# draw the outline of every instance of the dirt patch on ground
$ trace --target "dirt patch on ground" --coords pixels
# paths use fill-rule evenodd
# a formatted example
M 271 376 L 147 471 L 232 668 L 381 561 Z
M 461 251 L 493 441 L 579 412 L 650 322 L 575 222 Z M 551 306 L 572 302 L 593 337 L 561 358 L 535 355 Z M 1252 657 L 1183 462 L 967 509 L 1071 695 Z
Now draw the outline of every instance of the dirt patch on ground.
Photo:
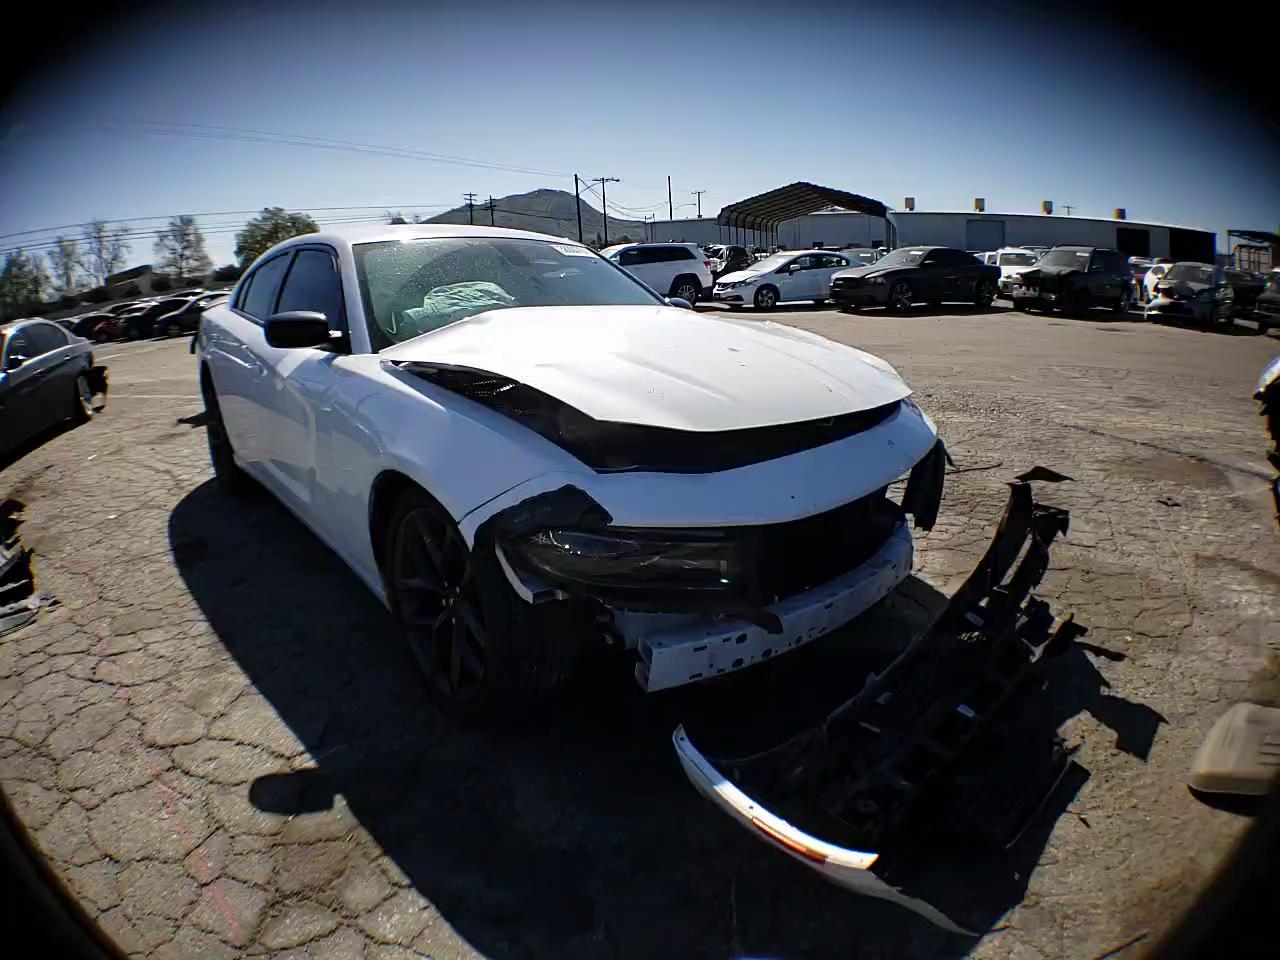
M 1128 478 L 1156 482 L 1169 482 L 1197 489 L 1216 489 L 1228 486 L 1230 482 L 1225 472 L 1213 463 L 1199 458 L 1160 451 L 1150 451 L 1111 462 L 1111 470 Z

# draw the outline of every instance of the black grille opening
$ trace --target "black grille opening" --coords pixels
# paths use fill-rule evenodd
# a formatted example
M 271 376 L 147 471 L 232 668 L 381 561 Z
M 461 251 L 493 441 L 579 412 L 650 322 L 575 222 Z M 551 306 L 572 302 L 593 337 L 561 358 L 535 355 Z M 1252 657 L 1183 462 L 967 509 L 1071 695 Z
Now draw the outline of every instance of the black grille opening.
M 827 512 L 785 523 L 752 528 L 756 600 L 768 604 L 811 589 L 836 578 L 863 564 L 882 547 L 904 515 L 902 509 L 886 497 L 884 489 Z

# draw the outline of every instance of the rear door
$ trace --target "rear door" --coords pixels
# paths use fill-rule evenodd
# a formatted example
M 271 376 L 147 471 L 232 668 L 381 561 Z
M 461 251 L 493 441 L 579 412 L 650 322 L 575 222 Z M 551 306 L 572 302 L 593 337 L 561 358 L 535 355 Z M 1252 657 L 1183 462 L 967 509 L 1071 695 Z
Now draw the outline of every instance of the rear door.
M 33 400 L 36 405 L 35 413 L 40 429 L 60 422 L 68 416 L 76 389 L 76 378 L 86 364 L 79 362 L 65 330 L 55 324 L 37 321 L 22 328 L 33 355 L 27 366 L 34 366 L 36 387 Z
M 950 279 L 950 289 L 947 295 L 958 301 L 968 301 L 976 298 L 976 286 L 979 280 L 984 277 L 989 269 L 986 262 L 980 262 L 976 257 L 961 251 L 948 251 L 952 265 L 946 269 Z M 989 255 L 995 259 L 996 254 Z
M 819 258 L 820 266 L 815 272 L 818 276 L 819 286 L 815 298 L 827 299 L 830 295 L 831 279 L 836 272 L 854 265 L 850 259 L 840 254 L 824 254 Z
M 1116 267 L 1117 254 L 1107 250 L 1094 250 L 1091 255 L 1087 275 L 1087 286 L 1091 303 L 1106 303 L 1120 297 L 1119 273 Z

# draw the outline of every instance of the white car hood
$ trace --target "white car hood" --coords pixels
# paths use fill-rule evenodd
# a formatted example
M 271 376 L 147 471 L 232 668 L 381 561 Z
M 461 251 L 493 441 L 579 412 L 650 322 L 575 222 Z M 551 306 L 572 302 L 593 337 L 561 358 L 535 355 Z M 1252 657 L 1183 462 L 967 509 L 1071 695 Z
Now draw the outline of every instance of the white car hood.
M 1014 265 L 1000 266 L 1001 275 L 1001 279 L 1019 276 L 1024 272 L 1033 268 L 1034 264 L 1030 265 Z
M 765 275 L 765 272 L 746 270 L 741 270 L 726 274 L 717 278 L 716 283 L 724 283 L 750 281 L 758 280 Z
M 531 386 L 599 420 L 693 431 L 724 431 L 827 418 L 880 406 L 908 397 L 912 391 L 888 363 L 860 350 L 782 325 L 732 319 L 661 306 L 576 306 L 511 308 L 485 312 L 386 349 L 380 354 L 385 360 L 443 364 L 488 371 Z

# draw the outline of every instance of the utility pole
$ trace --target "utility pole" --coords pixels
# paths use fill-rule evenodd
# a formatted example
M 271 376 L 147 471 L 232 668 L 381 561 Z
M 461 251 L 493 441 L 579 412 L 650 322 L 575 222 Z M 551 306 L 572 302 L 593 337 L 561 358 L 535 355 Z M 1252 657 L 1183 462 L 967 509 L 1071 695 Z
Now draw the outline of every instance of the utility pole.
M 697 198 L 697 215 L 700 220 L 701 218 L 701 195 L 708 191 L 704 190 L 697 190 L 691 191 L 689 192 Z
M 1073 205 L 1064 203 L 1060 205 L 1066 211 L 1066 215 L 1070 217 L 1072 209 L 1074 209 Z
M 575 204 L 577 216 L 577 221 L 579 244 L 583 243 L 583 233 L 581 213 L 579 177 L 576 173 L 574 176 L 575 186 Z
M 468 209 L 469 223 L 474 225 L 474 203 L 476 196 L 474 193 L 467 193 L 463 195 Z
M 651 222 L 656 222 L 656 214 L 648 214 L 643 217 L 646 227 L 646 239 L 650 242 L 652 242 L 652 231 L 650 225 Z
M 495 219 L 495 212 L 494 199 L 490 194 L 488 201 L 487 208 L 490 214 L 491 226 L 496 226 Z
M 673 212 L 671 179 L 670 175 L 667 176 L 668 186 L 669 216 L 669 221 L 674 219 Z
M 604 177 L 600 178 L 592 178 L 592 182 L 598 182 L 601 186 L 601 190 L 603 225 L 603 245 L 608 247 L 607 220 L 607 204 L 605 183 L 610 182 L 620 182 L 619 178 L 613 177 Z

